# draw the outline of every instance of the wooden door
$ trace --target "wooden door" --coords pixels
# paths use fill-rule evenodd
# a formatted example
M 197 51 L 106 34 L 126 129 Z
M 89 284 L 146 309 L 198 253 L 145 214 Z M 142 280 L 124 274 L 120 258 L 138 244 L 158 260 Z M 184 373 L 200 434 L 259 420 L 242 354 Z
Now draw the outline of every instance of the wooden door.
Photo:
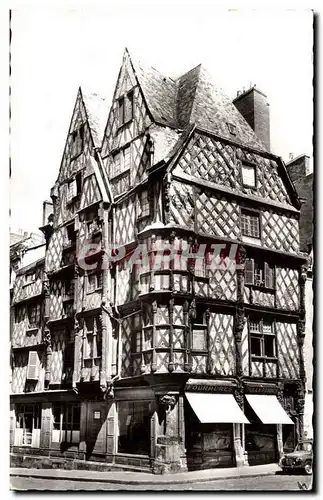
M 107 450 L 106 448 L 107 436 L 106 430 L 107 422 L 107 414 L 108 404 L 104 402 L 88 402 L 87 420 L 86 437 L 87 453 L 86 455 L 88 460 L 94 459 L 99 456 L 105 455 Z

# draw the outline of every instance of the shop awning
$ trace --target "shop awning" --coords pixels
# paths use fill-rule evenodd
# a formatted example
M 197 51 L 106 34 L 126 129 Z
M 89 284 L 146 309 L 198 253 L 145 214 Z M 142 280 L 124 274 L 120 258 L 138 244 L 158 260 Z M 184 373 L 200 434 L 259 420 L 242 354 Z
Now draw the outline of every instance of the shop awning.
M 253 409 L 261 421 L 265 424 L 293 424 L 293 422 L 287 414 L 279 402 L 275 395 L 251 395 L 247 394 L 246 397 L 250 405 Z
M 186 392 L 186 396 L 190 405 L 201 423 L 249 423 L 249 422 L 240 408 L 232 394 L 218 394 Z

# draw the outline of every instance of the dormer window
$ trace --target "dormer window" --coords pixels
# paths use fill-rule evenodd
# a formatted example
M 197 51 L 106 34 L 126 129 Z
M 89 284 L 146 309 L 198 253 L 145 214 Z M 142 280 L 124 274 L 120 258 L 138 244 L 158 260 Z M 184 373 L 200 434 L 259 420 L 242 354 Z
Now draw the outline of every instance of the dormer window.
M 227 123 L 228 129 L 230 133 L 230 134 L 235 136 L 236 134 L 236 127 L 235 125 L 231 123 Z
M 118 102 L 119 112 L 119 127 L 120 127 L 129 122 L 133 119 L 133 91 L 129 92 L 125 95 L 120 98 Z

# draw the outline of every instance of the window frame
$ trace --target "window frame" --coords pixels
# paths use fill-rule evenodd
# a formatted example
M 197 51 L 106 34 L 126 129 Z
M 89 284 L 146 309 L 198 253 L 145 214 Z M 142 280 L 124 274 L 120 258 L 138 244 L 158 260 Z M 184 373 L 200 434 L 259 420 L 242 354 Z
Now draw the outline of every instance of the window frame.
M 131 90 L 127 92 L 118 98 L 118 127 L 119 129 L 128 124 L 133 120 L 134 114 L 134 92 L 132 88 Z M 131 113 L 127 117 L 126 114 L 127 104 L 131 103 L 130 110 L 131 108 Z
M 261 318 L 255 318 L 248 316 L 248 329 L 249 343 L 250 355 L 251 361 L 277 361 L 277 340 L 275 324 L 274 320 L 269 320 Z M 272 341 L 273 351 L 273 355 L 266 355 L 265 340 L 270 338 Z M 260 354 L 254 354 L 252 350 L 252 340 L 257 340 L 260 344 Z M 270 324 L 271 328 L 271 333 L 267 332 L 264 332 L 264 324 Z M 251 329 L 251 323 L 258 324 L 259 330 Z
M 27 309 L 28 326 L 28 330 L 30 330 L 39 329 L 40 325 L 41 315 L 41 305 L 38 303 L 34 304 L 28 304 Z M 32 311 L 34 309 L 36 310 L 35 315 L 35 323 L 31 322 L 31 317 L 33 316 Z
M 241 182 L 243 187 L 252 189 L 256 190 L 257 188 L 257 171 L 256 164 L 250 163 L 246 161 L 242 161 L 241 164 Z M 244 168 L 252 168 L 254 172 L 254 185 L 249 184 L 244 182 L 244 178 L 243 171 Z
M 244 274 L 244 280 L 245 286 L 250 286 L 263 288 L 271 291 L 275 291 L 275 267 L 273 264 L 266 261 L 260 261 L 254 258 L 250 258 L 245 261 Z M 256 280 L 256 274 L 262 272 L 262 280 Z M 252 281 L 247 277 L 247 273 L 252 273 Z M 267 284 L 272 285 L 267 287 Z
M 260 211 L 242 207 L 240 207 L 240 226 L 241 236 L 244 237 L 252 238 L 252 239 L 261 241 L 262 230 L 261 223 L 261 213 Z M 253 234 L 248 233 L 244 232 L 244 227 L 243 218 L 246 217 L 253 217 L 257 218 L 258 222 L 258 237 Z M 250 218 L 248 222 L 248 228 L 250 232 Z
M 103 284 L 103 275 L 102 271 L 94 270 L 95 271 L 90 271 L 87 273 L 86 280 L 86 294 L 89 294 L 102 290 Z M 95 280 L 93 288 L 89 286 L 90 282 L 90 277 L 93 278 L 91 277 L 95 276 Z
M 73 160 L 83 153 L 84 149 L 84 137 L 85 125 L 83 122 L 80 126 L 71 132 L 71 148 L 70 150 L 71 160 Z M 77 145 L 75 144 L 78 143 Z

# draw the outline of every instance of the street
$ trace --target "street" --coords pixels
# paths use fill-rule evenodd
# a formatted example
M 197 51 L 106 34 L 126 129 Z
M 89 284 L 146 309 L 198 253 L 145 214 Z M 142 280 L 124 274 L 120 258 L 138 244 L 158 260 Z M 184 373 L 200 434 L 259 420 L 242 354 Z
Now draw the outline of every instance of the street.
M 20 477 L 10 477 L 11 490 L 72 490 L 74 491 L 81 490 L 91 491 L 96 490 L 105 490 L 140 491 L 144 490 L 155 491 L 194 491 L 225 490 L 243 490 L 274 491 L 274 490 L 287 491 L 305 489 L 304 484 L 306 485 L 307 489 L 311 489 L 312 481 L 312 477 L 300 475 L 269 475 L 271 476 L 237 478 L 233 479 L 226 479 L 207 482 L 186 483 L 178 484 L 167 484 L 146 485 L 118 484 L 81 481 L 59 480 L 44 479 Z M 299 484 L 303 486 L 303 488 L 299 488 Z

